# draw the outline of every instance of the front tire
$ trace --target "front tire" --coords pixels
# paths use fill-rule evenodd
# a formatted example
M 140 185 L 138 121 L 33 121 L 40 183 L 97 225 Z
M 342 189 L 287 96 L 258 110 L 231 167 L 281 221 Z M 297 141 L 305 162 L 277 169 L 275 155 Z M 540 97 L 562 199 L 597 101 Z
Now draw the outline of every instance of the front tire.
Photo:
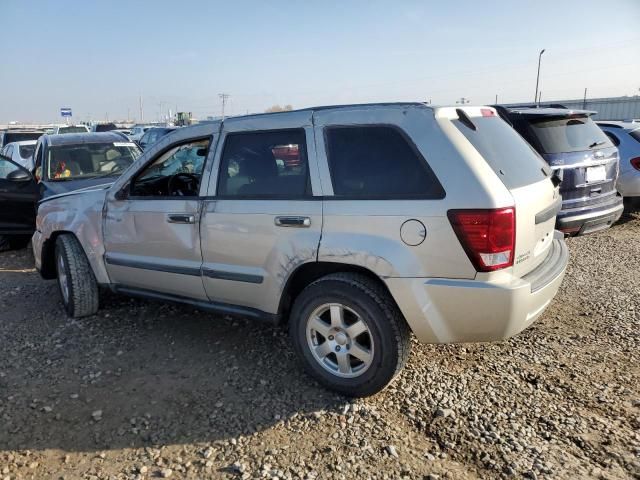
M 410 351 L 410 330 L 390 295 L 381 285 L 364 275 L 349 273 L 337 273 L 323 277 L 306 287 L 296 299 L 291 312 L 289 330 L 293 345 L 307 372 L 326 387 L 348 396 L 363 397 L 377 393 L 390 383 L 405 365 Z
M 60 236 L 56 239 L 55 254 L 56 269 L 59 288 L 65 310 L 69 316 L 77 318 L 95 314 L 99 306 L 99 292 L 96 280 L 87 258 L 78 240 L 72 235 L 65 234 Z

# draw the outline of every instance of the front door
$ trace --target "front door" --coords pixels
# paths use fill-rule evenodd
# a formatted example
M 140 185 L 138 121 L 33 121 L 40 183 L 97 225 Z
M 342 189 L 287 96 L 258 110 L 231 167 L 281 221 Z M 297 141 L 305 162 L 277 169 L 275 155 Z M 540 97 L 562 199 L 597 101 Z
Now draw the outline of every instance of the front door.
M 200 187 L 205 161 L 211 141 L 211 137 L 175 143 L 155 156 L 139 174 L 132 179 L 126 193 L 108 201 L 104 227 L 105 249 L 105 263 L 111 282 L 124 287 L 153 291 L 175 296 L 200 300 L 207 299 L 201 277 L 202 259 L 199 232 L 199 219 L 201 203 Z
M 309 171 L 317 171 L 310 112 L 281 116 L 266 116 L 262 118 L 225 120 L 216 158 L 208 197 L 203 207 L 201 231 L 203 254 L 203 282 L 210 301 L 244 306 L 269 313 L 277 313 L 280 295 L 290 273 L 303 263 L 316 261 L 322 225 L 322 207 L 320 187 Z
M 0 157 L 0 234 L 29 234 L 33 233 L 35 226 L 36 205 L 38 194 L 36 183 L 27 170 L 5 157 Z

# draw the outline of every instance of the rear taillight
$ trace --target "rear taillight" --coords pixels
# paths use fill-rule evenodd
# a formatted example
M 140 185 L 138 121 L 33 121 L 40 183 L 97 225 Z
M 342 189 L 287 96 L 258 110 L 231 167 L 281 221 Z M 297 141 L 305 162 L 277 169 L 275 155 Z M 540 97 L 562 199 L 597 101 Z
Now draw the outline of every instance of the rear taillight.
M 640 171 L 640 157 L 635 157 L 630 160 L 630 162 L 633 168 Z
M 515 210 L 512 206 L 508 208 L 489 209 L 450 210 L 447 215 L 460 242 L 477 271 L 488 272 L 512 266 L 514 261 L 515 239 Z

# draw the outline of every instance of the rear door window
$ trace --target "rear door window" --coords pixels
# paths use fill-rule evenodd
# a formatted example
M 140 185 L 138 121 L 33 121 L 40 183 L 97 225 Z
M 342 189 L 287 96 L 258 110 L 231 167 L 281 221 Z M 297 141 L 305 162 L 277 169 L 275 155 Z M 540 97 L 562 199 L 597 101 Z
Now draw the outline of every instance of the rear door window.
M 502 181 L 507 188 L 517 188 L 544 180 L 550 173 L 548 165 L 540 156 L 518 133 L 499 117 L 495 116 L 487 117 L 474 117 L 470 120 L 476 127 L 475 131 L 460 120 L 452 120 L 453 123 L 482 156 Z
M 444 190 L 426 161 L 407 139 L 401 131 L 393 126 L 373 126 L 329 127 L 325 129 L 326 147 L 334 194 L 341 197 L 367 199 L 388 198 L 414 198 L 437 199 L 444 198 Z
M 242 133 L 232 133 L 227 136 L 224 147 L 219 176 L 218 195 L 227 198 L 301 198 L 311 194 L 308 168 L 305 131 L 300 129 Z
M 568 117 L 558 118 L 544 117 L 540 119 L 527 117 L 529 125 L 525 136 L 531 136 L 533 141 L 543 153 L 550 154 L 570 152 L 585 151 L 592 149 L 612 146 L 611 142 L 601 129 L 587 115 L 573 115 Z

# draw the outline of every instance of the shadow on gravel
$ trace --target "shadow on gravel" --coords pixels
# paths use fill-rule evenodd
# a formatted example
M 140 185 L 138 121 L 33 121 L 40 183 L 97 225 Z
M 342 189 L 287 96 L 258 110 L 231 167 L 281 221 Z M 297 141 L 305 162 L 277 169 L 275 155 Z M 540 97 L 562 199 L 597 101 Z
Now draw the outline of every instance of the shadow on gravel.
M 67 318 L 59 303 L 56 283 L 41 281 L 37 273 L 27 271 L 8 274 L 0 273 L 0 328 L 3 333 L 0 354 L 0 449 L 59 449 L 67 451 L 89 451 L 130 447 L 209 442 L 228 439 L 272 427 L 281 420 L 297 415 L 307 415 L 319 410 L 339 408 L 346 400 L 322 389 L 301 371 L 284 330 L 241 320 L 219 318 L 185 307 L 147 302 L 109 295 L 105 296 L 102 310 L 94 317 L 76 320 Z M 0 270 L 11 264 L 12 270 L 28 269 L 28 255 L 24 253 L 22 262 L 8 261 L 0 253 Z

